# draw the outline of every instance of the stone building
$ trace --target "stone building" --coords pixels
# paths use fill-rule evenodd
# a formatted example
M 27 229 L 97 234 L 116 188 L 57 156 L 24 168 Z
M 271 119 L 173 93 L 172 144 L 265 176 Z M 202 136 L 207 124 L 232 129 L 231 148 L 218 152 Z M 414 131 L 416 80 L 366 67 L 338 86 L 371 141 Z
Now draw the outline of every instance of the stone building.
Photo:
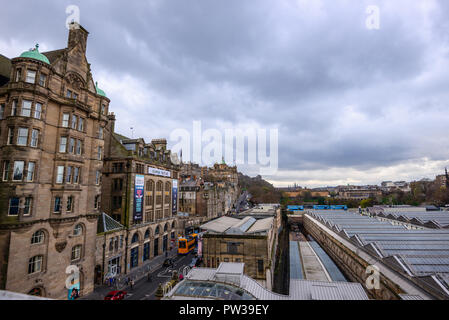
M 79 270 L 80 292 L 82 296 L 92 291 L 94 286 L 95 244 L 101 189 L 100 185 L 104 145 L 103 130 L 108 121 L 107 117 L 110 100 L 95 84 L 86 55 L 88 31 L 74 22 L 70 27 L 67 48 L 41 53 L 37 46 L 10 60 L 2 56 L 0 60 L 1 83 L 0 92 L 0 166 L 1 173 L 0 186 L 0 289 L 61 299 L 67 299 L 66 279 L 70 276 L 66 273 L 67 266 L 77 266 Z
M 202 167 L 197 164 L 191 163 L 182 164 L 180 174 L 179 210 L 182 214 L 179 221 L 181 229 L 184 229 L 184 233 L 188 233 L 193 229 L 198 229 L 200 224 L 210 220 L 230 213 L 234 208 L 235 203 L 239 195 L 238 178 L 237 168 L 228 166 L 224 162 L 209 168 L 205 166 Z
M 200 208 L 202 198 L 198 195 L 202 187 L 199 179 L 195 180 L 181 181 L 179 188 L 179 211 L 194 215 L 202 215 L 206 208 Z
M 125 262 L 125 247 L 124 243 L 126 235 L 126 228 L 121 224 L 110 217 L 110 216 L 103 212 L 99 217 L 97 228 L 96 247 L 96 254 L 95 259 L 96 263 L 95 270 L 95 276 L 94 280 L 96 285 L 101 285 L 108 277 L 117 275 L 122 273 L 122 268 Z
M 449 175 L 447 171 L 447 169 L 445 169 L 445 174 L 436 176 L 435 182 L 439 187 L 444 188 L 449 188 Z
M 382 190 L 377 186 L 340 186 L 336 189 L 338 193 L 336 197 L 338 199 L 343 199 L 362 200 L 371 198 L 376 199 L 381 199 L 382 195 Z
M 202 250 L 203 260 L 207 268 L 215 268 L 219 266 L 221 262 L 230 262 L 245 263 L 244 273 L 257 281 L 266 288 L 271 289 L 273 284 L 274 267 L 276 259 L 275 255 L 278 237 L 278 233 L 275 217 L 267 217 L 260 219 L 248 216 L 242 219 L 224 216 L 201 225 L 201 231 L 205 231 L 202 238 Z
M 216 181 L 220 182 L 224 182 L 226 181 L 232 184 L 237 185 L 238 183 L 238 174 L 237 167 L 235 166 L 228 166 L 223 160 L 221 164 L 215 163 L 212 168 L 209 168 L 206 174 L 207 175 L 211 177 Z
M 179 167 L 171 162 L 171 152 L 166 147 L 166 139 L 156 139 L 147 144 L 142 138 L 130 139 L 115 132 L 115 115 L 110 113 L 108 125 L 105 129 L 105 152 L 102 185 L 101 207 L 104 212 L 122 225 L 122 229 L 107 231 L 106 239 L 103 231 L 98 233 L 97 240 L 97 249 L 96 274 L 101 274 L 103 279 L 107 274 L 127 274 L 129 271 L 147 264 L 150 260 L 176 246 L 178 200 L 177 201 Z M 106 256 L 101 253 L 105 244 L 116 255 Z

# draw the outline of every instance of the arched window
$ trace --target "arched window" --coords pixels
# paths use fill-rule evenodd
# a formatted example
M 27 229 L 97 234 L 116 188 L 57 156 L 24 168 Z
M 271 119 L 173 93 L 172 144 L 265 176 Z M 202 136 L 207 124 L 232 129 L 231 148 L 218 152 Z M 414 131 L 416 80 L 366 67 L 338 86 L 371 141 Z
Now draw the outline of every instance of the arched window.
M 146 191 L 155 191 L 153 190 L 154 188 L 154 182 L 152 180 L 148 180 L 146 183 Z
M 45 238 L 45 234 L 44 231 L 40 230 L 37 230 L 32 236 L 31 240 L 31 244 L 38 244 L 43 243 Z
M 165 196 L 165 204 L 166 204 L 170 203 L 171 193 L 171 184 L 168 182 L 166 182 L 165 185 L 165 193 L 166 191 Z
M 83 228 L 81 224 L 79 224 L 75 226 L 73 233 L 74 236 L 77 236 L 82 235 L 83 231 Z
M 160 231 L 160 227 L 158 225 L 155 230 L 155 235 L 158 235 Z
M 43 257 L 42 255 L 37 255 L 39 256 L 35 256 L 29 259 L 28 272 L 28 274 L 32 274 L 34 273 L 41 272 L 42 271 L 42 267 Z
M 135 235 L 133 235 L 131 243 L 135 243 L 139 241 L 139 236 L 137 232 L 135 233 L 133 234 Z
M 165 233 L 168 229 L 168 224 L 167 222 L 164 226 L 164 231 Z
M 150 231 L 148 228 L 145 233 L 144 238 L 146 239 L 150 237 Z
M 174 229 L 175 227 L 175 221 L 173 221 L 172 224 L 171 228 Z
M 158 181 L 156 185 L 156 191 L 160 193 L 156 195 L 156 203 L 157 205 L 161 205 L 162 203 L 162 191 L 163 183 L 160 181 Z

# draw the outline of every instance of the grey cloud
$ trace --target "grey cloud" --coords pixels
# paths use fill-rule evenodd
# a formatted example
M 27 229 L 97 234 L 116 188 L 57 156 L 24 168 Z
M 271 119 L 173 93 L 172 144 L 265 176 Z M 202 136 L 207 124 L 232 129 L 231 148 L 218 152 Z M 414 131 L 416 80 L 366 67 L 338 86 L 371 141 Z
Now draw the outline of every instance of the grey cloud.
M 145 95 L 151 97 L 138 114 L 131 112 L 136 106 L 131 105 L 125 91 L 107 92 L 113 98 L 111 108 L 118 116 L 117 128 L 128 131 L 131 124 L 147 139 L 169 135 L 174 128 L 191 128 L 192 120 L 202 120 L 206 127 L 218 127 L 220 122 L 230 122 L 238 125 L 252 120 L 263 127 L 278 125 L 280 130 L 280 167 L 285 170 L 324 170 L 330 167 L 367 169 L 378 166 L 393 166 L 411 159 L 427 157 L 431 160 L 440 160 L 449 156 L 443 136 L 448 97 L 447 86 L 448 77 L 435 68 L 435 58 L 439 58 L 442 68 L 449 66 L 448 43 L 448 1 L 437 1 L 437 10 L 431 13 L 430 21 L 425 22 L 417 3 L 406 1 L 324 1 L 321 14 L 296 7 L 296 1 L 285 2 L 259 1 L 74 1 L 81 8 L 81 23 L 90 31 L 88 53 L 94 75 L 102 73 L 120 79 L 130 76 Z M 17 48 L 17 55 L 38 41 L 43 41 L 54 50 L 65 45 L 67 31 L 63 26 L 66 17 L 65 8 L 72 1 L 46 1 L 34 2 L 16 1 L 3 5 L 0 22 L 0 41 L 16 40 L 28 44 L 26 48 Z M 377 4 L 381 7 L 381 29 L 376 32 L 365 29 L 366 5 Z M 342 125 L 341 116 L 348 105 L 354 105 L 361 119 Z M 408 114 L 397 115 L 398 108 L 404 108 Z M 148 123 L 154 124 L 148 131 Z

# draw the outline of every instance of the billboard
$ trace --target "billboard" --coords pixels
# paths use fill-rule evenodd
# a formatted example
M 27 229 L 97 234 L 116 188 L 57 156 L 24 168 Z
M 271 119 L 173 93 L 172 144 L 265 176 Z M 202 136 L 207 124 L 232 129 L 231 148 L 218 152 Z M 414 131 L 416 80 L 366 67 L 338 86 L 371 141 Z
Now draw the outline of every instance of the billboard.
M 172 214 L 175 215 L 177 214 L 177 206 L 178 186 L 178 180 L 175 180 L 174 178 L 172 185 Z
M 135 189 L 134 198 L 134 209 L 133 220 L 142 220 L 143 216 L 143 207 L 144 185 L 144 176 L 142 175 L 136 175 L 135 178 L 135 186 L 134 191 Z

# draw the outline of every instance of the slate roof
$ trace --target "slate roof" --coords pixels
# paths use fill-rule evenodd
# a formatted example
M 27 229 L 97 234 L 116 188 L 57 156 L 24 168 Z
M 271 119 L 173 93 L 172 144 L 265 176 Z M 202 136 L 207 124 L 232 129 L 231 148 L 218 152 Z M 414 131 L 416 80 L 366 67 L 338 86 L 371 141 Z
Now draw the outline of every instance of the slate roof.
M 42 52 L 42 54 L 46 56 L 50 62 L 50 64 L 51 64 L 64 54 L 64 52 L 68 49 L 58 49 L 60 50 L 55 50 L 46 52 Z
M 358 213 L 323 211 L 309 211 L 308 214 L 353 243 L 376 258 L 380 259 L 394 270 L 418 280 L 425 280 L 435 288 L 441 287 L 437 289 L 449 297 L 449 229 L 433 229 L 411 230 L 402 225 L 393 225 L 389 222 L 357 214 Z

